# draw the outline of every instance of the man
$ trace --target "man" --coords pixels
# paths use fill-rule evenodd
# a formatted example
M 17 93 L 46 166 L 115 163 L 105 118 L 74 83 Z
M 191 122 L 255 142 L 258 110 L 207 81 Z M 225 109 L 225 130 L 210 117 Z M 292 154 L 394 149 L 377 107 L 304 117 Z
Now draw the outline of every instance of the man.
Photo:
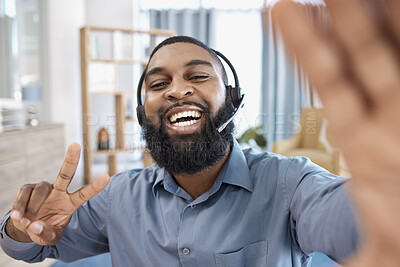
M 255 154 L 251 151 L 241 151 L 231 137 L 232 126 L 228 126 L 219 134 L 216 128 L 231 115 L 231 100 L 225 89 L 225 74 L 217 57 L 207 47 L 189 38 L 178 37 L 169 39 L 156 48 L 149 61 L 145 78 L 144 133 L 152 155 L 159 164 L 143 170 L 133 170 L 119 174 L 109 181 L 108 175 L 99 176 L 94 182 L 75 193 L 69 195 L 66 190 L 73 176 L 79 157 L 79 147 L 75 144 L 70 145 L 64 164 L 54 185 L 43 183 L 22 187 L 15 201 L 10 219 L 8 214 L 3 220 L 1 244 L 4 250 L 15 258 L 36 261 L 48 256 L 68 261 L 109 251 L 116 266 L 266 266 L 306 266 L 312 251 L 319 250 L 338 260 L 343 259 L 353 252 L 358 239 L 350 201 L 348 184 L 303 158 L 286 158 L 271 154 Z M 358 131 L 352 114 L 346 121 L 352 137 L 360 137 L 352 143 L 343 141 L 340 144 L 356 177 L 351 190 L 367 226 L 373 222 L 384 223 L 392 229 L 396 229 L 390 221 L 373 218 L 365 208 L 371 204 L 374 213 L 384 218 L 396 218 L 396 193 L 377 183 L 376 176 L 391 182 L 390 186 L 399 186 L 397 158 L 390 158 L 400 150 L 383 148 L 390 153 L 385 155 L 380 147 L 373 147 L 373 151 L 385 159 L 386 165 L 375 164 L 361 149 L 371 149 L 371 142 L 361 138 L 364 132 Z M 365 256 L 353 262 L 357 267 L 377 263 L 375 255 L 383 250 L 376 245 L 384 241 L 398 246 L 396 237 L 379 237 L 383 227 L 365 227 L 360 255 Z M 287 26 L 286 12 L 302 23 L 301 11 L 291 4 L 282 4 L 276 11 L 286 37 L 293 25 Z M 379 120 L 386 119 L 380 116 L 370 125 L 377 136 L 399 137 L 397 125 L 381 125 Z M 340 121 L 327 104 L 328 116 L 336 128 L 340 141 Z M 337 105 L 348 98 L 338 99 L 332 93 L 327 100 Z M 305 24 L 299 24 L 303 32 L 311 32 L 307 37 L 317 37 Z M 383 204 L 390 204 L 391 212 L 378 213 Z M 396 263 L 396 254 L 386 252 L 390 264 Z M 370 116 L 369 112 L 360 111 L 353 116 Z M 296 49 L 296 42 L 289 37 L 289 43 Z M 389 143 L 395 147 L 398 143 L 396 138 Z M 389 110 L 400 114 L 395 105 Z M 378 204 L 364 197 L 374 197 Z M 290 36 L 299 37 L 299 32 Z M 364 167 L 373 173 L 364 172 Z M 364 181 L 360 174 L 366 174 Z M 325 47 L 320 42 L 317 47 Z M 308 54 L 304 58 L 314 58 Z

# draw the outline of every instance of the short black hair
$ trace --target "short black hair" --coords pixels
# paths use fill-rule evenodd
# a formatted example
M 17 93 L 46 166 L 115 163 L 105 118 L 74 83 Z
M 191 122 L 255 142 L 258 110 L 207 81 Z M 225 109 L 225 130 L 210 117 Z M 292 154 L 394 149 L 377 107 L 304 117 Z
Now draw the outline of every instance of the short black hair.
M 227 76 L 226 71 L 221 61 L 218 56 L 214 51 L 214 50 L 202 42 L 192 37 L 188 36 L 184 36 L 180 35 L 181 36 L 176 36 L 170 37 L 166 39 L 157 45 L 152 52 L 149 58 L 149 62 L 157 51 L 164 46 L 176 43 L 190 43 L 198 46 L 204 49 L 209 52 L 210 55 L 214 58 L 221 69 L 222 78 L 225 85 L 226 87 L 228 84 L 228 80 Z M 147 70 L 147 66 L 145 71 L 146 72 Z

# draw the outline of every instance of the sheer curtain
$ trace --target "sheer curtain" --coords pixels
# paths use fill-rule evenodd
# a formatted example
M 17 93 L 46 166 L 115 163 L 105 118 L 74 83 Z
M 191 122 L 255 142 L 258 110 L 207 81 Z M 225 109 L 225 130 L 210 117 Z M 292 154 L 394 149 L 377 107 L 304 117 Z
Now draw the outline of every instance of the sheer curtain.
M 296 64 L 296 60 L 286 50 L 281 36 L 274 24 L 271 17 L 271 11 L 272 5 L 267 5 L 262 11 L 263 38 L 262 69 L 262 101 L 261 105 L 262 113 L 262 120 L 266 130 L 269 146 L 271 148 L 274 141 L 290 137 L 297 131 L 301 108 L 306 106 L 316 107 L 321 105 L 317 95 L 312 89 L 305 74 L 300 67 Z M 310 22 L 324 29 L 327 24 L 328 17 L 322 1 L 317 1 L 314 5 L 308 4 L 304 6 Z
M 200 9 L 181 9 L 153 10 L 149 10 L 150 28 L 156 28 L 167 29 L 176 31 L 180 35 L 184 35 L 191 36 L 209 45 L 210 45 L 210 30 L 211 10 L 202 8 Z

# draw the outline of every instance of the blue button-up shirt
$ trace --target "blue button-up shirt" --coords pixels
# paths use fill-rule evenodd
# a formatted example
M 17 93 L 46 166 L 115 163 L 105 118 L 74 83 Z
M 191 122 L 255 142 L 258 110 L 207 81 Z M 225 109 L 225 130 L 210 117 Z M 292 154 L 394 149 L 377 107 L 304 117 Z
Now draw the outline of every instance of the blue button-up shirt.
M 16 258 L 34 262 L 50 256 L 65 261 L 70 261 L 110 251 L 113 266 L 284 266 L 307 266 L 313 251 L 320 251 L 336 259 L 348 256 L 356 247 L 357 233 L 347 192 L 349 183 L 333 175 L 302 157 L 288 158 L 270 153 L 256 153 L 252 150 L 241 150 L 236 142 L 229 157 L 211 189 L 196 199 L 179 187 L 169 173 L 155 165 L 143 170 L 132 170 L 121 173 L 113 177 L 109 185 L 100 193 L 77 210 L 73 216 L 59 243 L 54 246 L 42 246 L 32 243 L 19 243 L 9 238 L 4 231 L 4 226 L 9 215 L 4 218 L 0 226 L 3 234 L 1 245 L 6 253 Z

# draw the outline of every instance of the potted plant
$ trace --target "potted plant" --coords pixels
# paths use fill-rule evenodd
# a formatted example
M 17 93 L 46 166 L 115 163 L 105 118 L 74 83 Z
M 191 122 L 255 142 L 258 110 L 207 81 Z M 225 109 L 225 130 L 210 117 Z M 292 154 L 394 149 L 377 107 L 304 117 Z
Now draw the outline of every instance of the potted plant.
M 246 144 L 251 147 L 258 147 L 264 150 L 267 146 L 267 140 L 262 133 L 263 125 L 259 125 L 259 126 L 249 128 L 239 137 L 235 139 L 241 144 Z

